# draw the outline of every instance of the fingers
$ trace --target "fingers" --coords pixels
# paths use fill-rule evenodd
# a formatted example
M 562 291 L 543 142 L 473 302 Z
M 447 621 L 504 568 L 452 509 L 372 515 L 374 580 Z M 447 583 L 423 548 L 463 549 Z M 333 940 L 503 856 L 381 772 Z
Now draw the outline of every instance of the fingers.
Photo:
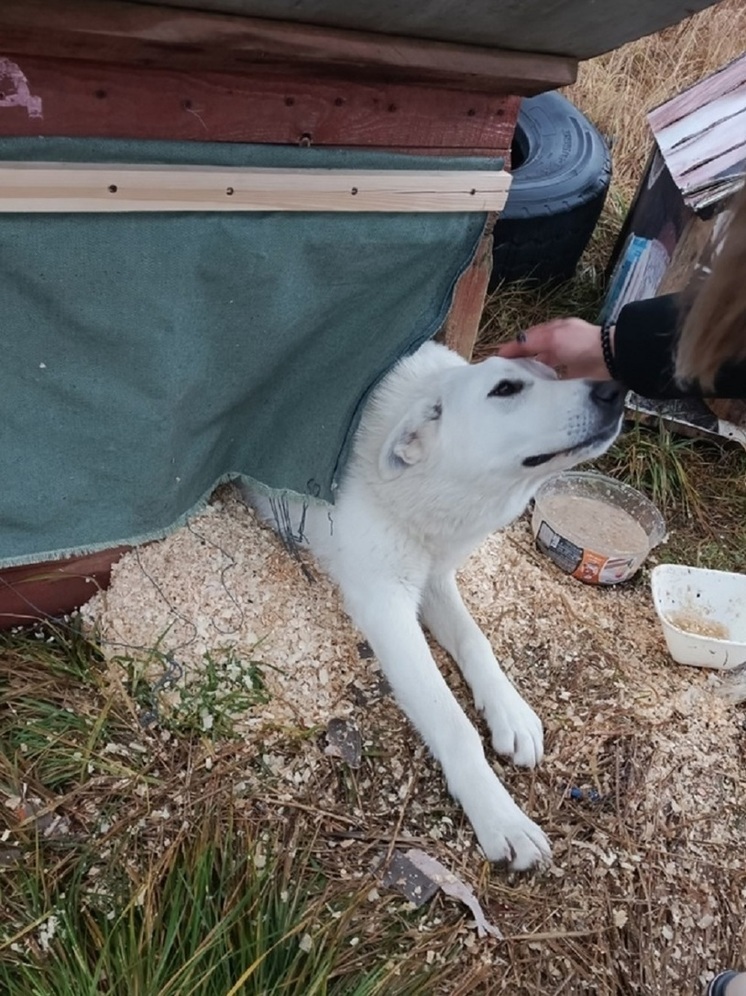
M 516 339 L 500 345 L 496 352 L 498 356 L 509 359 L 520 358 L 535 355 L 526 349 L 525 341 L 520 341 Z
M 554 351 L 554 345 L 558 330 L 557 326 L 561 324 L 563 320 L 559 319 L 553 322 L 546 322 L 541 325 L 534 325 L 524 332 L 520 332 L 512 342 L 503 343 L 497 351 L 497 355 L 509 360 L 514 360 L 529 356 L 540 358 L 540 354 L 545 354 L 551 357 Z
M 551 353 L 553 340 L 556 333 L 557 322 L 550 322 L 535 326 L 519 334 L 515 340 L 501 345 L 497 352 L 500 357 L 509 358 L 537 357 L 540 353 Z
M 604 379 L 608 377 L 601 348 L 600 327 L 581 319 L 572 317 L 555 319 L 529 328 L 520 334 L 515 340 L 500 347 L 497 351 L 498 356 L 509 359 L 534 358 L 555 369 L 561 378 L 584 377 L 594 379 Z

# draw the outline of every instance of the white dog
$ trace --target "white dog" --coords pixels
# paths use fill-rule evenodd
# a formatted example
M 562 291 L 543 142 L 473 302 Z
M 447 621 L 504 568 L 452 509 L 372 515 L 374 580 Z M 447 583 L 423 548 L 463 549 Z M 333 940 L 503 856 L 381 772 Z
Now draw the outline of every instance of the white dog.
M 525 869 L 550 858 L 550 847 L 544 832 L 518 808 L 486 759 L 481 739 L 447 686 L 428 647 L 419 620 L 460 666 L 491 731 L 493 748 L 522 766 L 536 766 L 543 754 L 542 723 L 504 675 L 487 640 L 462 603 L 454 571 L 491 532 L 510 523 L 523 512 L 539 485 L 556 473 L 603 452 L 616 436 L 621 425 L 623 394 L 616 384 L 578 380 L 562 381 L 540 363 L 492 358 L 472 366 L 444 346 L 428 343 L 396 365 L 379 384 L 366 404 L 334 506 L 299 504 L 283 527 L 287 538 L 305 542 L 341 588 L 349 614 L 369 642 L 400 705 L 443 768 L 451 794 L 463 807 L 489 860 L 509 860 L 513 869 Z M 249 492 L 246 497 L 269 519 L 268 503 Z

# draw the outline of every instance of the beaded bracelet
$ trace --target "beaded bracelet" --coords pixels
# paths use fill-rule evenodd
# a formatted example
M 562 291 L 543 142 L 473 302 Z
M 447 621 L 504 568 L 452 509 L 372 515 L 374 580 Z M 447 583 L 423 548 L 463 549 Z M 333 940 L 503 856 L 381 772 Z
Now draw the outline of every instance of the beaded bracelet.
M 608 372 L 612 379 L 617 380 L 618 376 L 610 339 L 611 330 L 615 324 L 610 322 L 605 322 L 601 327 L 600 333 L 603 358 Z

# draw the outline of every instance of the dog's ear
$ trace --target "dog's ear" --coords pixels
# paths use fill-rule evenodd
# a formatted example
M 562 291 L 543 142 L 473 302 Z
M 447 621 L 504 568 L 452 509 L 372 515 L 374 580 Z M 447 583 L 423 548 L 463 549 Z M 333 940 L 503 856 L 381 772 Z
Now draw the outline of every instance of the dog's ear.
M 379 458 L 379 472 L 384 480 L 392 480 L 398 477 L 409 467 L 418 463 L 423 459 L 437 434 L 442 413 L 442 402 L 439 400 L 434 403 L 430 402 L 411 410 L 400 422 L 389 435 L 381 451 Z

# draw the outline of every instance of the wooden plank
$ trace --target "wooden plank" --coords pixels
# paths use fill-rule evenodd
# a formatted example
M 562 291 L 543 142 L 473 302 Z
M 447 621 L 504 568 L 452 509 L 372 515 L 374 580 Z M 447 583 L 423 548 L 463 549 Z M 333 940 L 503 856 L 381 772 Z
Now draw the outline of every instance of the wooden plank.
M 428 212 L 469 212 L 498 211 L 504 206 L 511 177 L 506 171 L 469 171 L 281 169 L 147 165 L 123 165 L 28 162 L 7 162 L 0 164 L 0 212 L 257 211 Z
M 670 173 L 688 204 L 698 210 L 720 198 L 738 182 L 737 177 L 746 171 L 746 54 L 652 111 L 647 118 Z
M 461 276 L 456 285 L 450 310 L 443 327 L 437 337 L 441 341 L 470 361 L 479 330 L 493 262 L 493 231 L 498 215 L 492 213 L 488 215 L 483 233 L 470 266 Z
M 119 547 L 92 554 L 55 561 L 0 569 L 0 630 L 29 623 L 39 619 L 59 616 L 73 611 L 90 599 L 98 590 L 108 586 L 112 567 L 129 548 Z
M 746 62 L 744 84 L 740 92 L 720 97 L 709 105 L 659 133 L 658 142 L 667 165 L 675 181 L 684 194 L 698 191 L 741 164 L 746 164 Z
M 421 87 L 264 76 L 261 72 L 231 73 L 150 69 L 72 60 L 17 57 L 18 62 L 0 57 L 0 135 L 26 136 L 45 135 L 317 145 L 398 149 L 417 153 L 508 156 L 521 97 L 480 93 L 474 94 Z
M 648 121 L 656 139 L 662 130 L 678 122 L 722 96 L 736 93 L 746 85 L 746 54 L 682 91 L 672 98 L 652 110 L 648 114 Z
M 446 0 L 406 3 L 401 0 L 378 0 L 374 3 L 349 0 L 140 0 L 140 2 L 217 11 L 240 11 L 246 15 L 371 31 L 380 30 L 382 25 L 392 34 L 478 45 L 495 46 L 526 52 L 562 53 L 580 59 L 588 59 L 619 47 L 628 42 L 659 31 L 703 9 L 716 4 L 719 0 L 625 0 L 624 4 L 598 0 Z
M 161 7 L 148 7 L 122 0 L 64 0 L 5 0 L 0 7 L 0 37 L 5 53 L 58 57 L 185 69 L 242 70 L 261 67 L 265 75 L 315 74 L 318 79 L 343 79 L 432 85 L 448 89 L 529 95 L 575 82 L 577 60 L 560 56 L 532 54 L 380 34 Z

